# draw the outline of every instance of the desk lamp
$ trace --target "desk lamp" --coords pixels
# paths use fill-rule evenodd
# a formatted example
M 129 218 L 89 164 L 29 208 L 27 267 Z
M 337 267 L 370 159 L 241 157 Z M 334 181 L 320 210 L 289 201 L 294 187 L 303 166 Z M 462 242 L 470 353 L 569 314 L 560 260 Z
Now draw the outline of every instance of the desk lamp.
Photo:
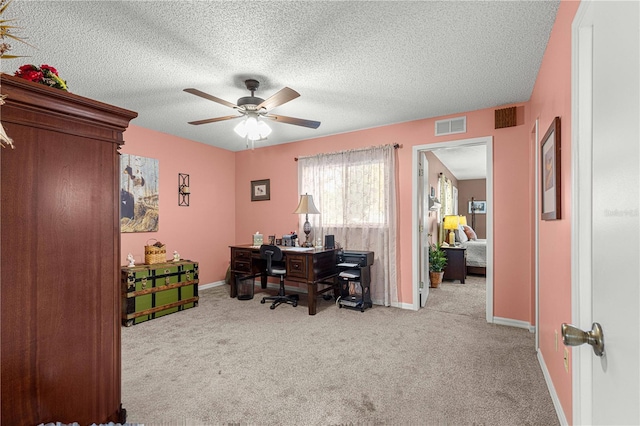
M 311 231 L 311 226 L 308 220 L 308 214 L 320 214 L 319 210 L 315 207 L 313 200 L 312 195 L 305 194 L 300 196 L 299 204 L 293 214 L 305 214 L 305 222 L 303 226 L 303 230 L 305 234 L 305 242 L 302 247 L 313 247 L 313 243 L 309 242 L 309 235 Z
M 448 215 L 444 217 L 444 229 L 449 231 L 448 237 L 448 241 L 449 245 L 454 246 L 455 244 L 455 235 L 454 230 L 458 229 L 459 223 L 459 216 L 455 215 Z

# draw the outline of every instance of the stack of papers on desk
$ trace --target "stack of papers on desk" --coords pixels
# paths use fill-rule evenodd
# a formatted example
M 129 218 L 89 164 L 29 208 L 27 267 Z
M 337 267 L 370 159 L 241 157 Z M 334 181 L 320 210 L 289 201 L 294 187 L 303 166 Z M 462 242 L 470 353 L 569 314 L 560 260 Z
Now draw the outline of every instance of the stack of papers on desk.
M 284 251 L 294 251 L 298 252 L 311 251 L 315 249 L 310 247 L 309 248 L 305 247 L 304 247 L 287 247 L 282 250 Z

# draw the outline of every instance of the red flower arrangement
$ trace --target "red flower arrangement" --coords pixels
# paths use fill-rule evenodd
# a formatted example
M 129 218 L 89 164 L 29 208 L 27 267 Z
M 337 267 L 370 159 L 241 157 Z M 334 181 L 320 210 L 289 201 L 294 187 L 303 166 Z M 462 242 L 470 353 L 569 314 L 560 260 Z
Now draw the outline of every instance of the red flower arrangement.
M 66 81 L 62 80 L 58 75 L 58 71 L 54 67 L 43 64 L 39 68 L 34 65 L 23 65 L 15 72 L 15 76 L 23 78 L 27 80 L 63 90 L 68 91 Z

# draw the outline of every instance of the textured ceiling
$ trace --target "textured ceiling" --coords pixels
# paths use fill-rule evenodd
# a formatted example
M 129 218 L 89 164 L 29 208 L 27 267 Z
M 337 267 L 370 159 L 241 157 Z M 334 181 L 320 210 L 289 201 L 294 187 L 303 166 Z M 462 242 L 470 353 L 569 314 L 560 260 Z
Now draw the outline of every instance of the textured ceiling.
M 190 86 L 231 102 L 249 94 L 243 81 L 251 77 L 262 83 L 255 95 L 265 99 L 287 85 L 302 96 L 274 109 L 273 113 L 323 122 L 317 130 L 269 121 L 273 131 L 267 141 L 256 142 L 256 146 L 273 145 L 389 124 L 527 101 L 529 99 L 560 1 L 422 1 L 416 2 L 310 1 L 44 1 L 14 0 L 5 14 L 21 28 L 17 34 L 26 38 L 36 49 L 14 43 L 13 53 L 30 57 L 3 61 L 0 68 L 9 74 L 25 63 L 53 65 L 67 82 L 71 92 L 140 113 L 134 124 L 234 151 L 245 149 L 245 142 L 232 131 L 238 120 L 194 126 L 186 122 L 236 113 L 232 109 L 182 91 Z

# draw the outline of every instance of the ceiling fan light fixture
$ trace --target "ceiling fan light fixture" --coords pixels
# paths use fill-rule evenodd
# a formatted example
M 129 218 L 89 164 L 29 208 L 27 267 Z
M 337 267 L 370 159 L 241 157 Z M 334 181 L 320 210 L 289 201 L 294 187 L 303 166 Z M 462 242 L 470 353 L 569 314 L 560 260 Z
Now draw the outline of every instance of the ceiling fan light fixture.
M 270 128 L 267 124 L 253 116 L 249 116 L 244 120 L 240 122 L 237 126 L 235 126 L 234 130 L 239 136 L 243 138 L 247 138 L 252 141 L 264 139 L 270 134 L 272 130 Z

